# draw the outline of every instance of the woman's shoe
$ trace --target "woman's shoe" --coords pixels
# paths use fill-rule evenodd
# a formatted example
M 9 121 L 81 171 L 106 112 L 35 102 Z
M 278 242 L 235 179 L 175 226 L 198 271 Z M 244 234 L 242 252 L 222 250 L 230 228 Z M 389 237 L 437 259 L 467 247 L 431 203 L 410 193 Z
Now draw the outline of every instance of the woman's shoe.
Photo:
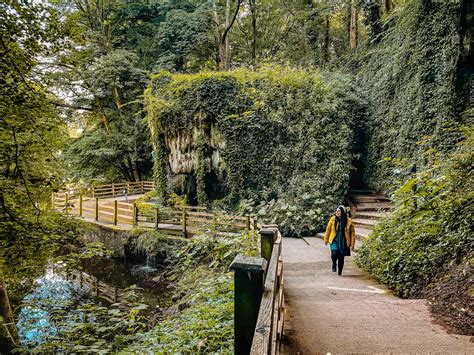
M 336 272 L 336 266 L 334 263 L 332 266 L 332 271 L 335 272 Z

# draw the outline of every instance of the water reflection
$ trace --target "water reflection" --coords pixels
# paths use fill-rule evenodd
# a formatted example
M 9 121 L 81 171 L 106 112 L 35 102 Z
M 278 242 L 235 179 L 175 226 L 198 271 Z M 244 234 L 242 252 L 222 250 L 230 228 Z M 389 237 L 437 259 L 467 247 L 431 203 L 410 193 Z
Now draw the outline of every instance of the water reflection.
M 170 303 L 170 292 L 165 281 L 161 277 L 157 269 L 147 265 L 131 265 L 119 260 L 110 258 L 91 259 L 83 266 L 83 271 L 74 270 L 66 275 L 65 271 L 61 264 L 49 263 L 43 276 L 35 280 L 33 290 L 22 301 L 18 317 L 17 325 L 21 341 L 28 349 L 50 340 L 59 333 L 72 329 L 79 322 L 84 322 L 84 312 L 77 309 L 81 306 L 92 303 L 106 307 L 121 300 L 127 288 L 133 285 L 141 287 L 137 291 L 140 302 L 149 306 L 147 312 L 150 318 L 156 319 L 156 314 Z
M 35 289 L 23 299 L 18 318 L 17 326 L 22 344 L 29 346 L 42 343 L 45 339 L 56 335 L 59 329 L 55 324 L 51 322 L 51 314 L 62 310 L 71 309 L 81 302 L 87 300 L 87 292 L 74 282 L 68 280 L 58 272 L 58 265 L 49 264 L 44 275 L 35 280 Z

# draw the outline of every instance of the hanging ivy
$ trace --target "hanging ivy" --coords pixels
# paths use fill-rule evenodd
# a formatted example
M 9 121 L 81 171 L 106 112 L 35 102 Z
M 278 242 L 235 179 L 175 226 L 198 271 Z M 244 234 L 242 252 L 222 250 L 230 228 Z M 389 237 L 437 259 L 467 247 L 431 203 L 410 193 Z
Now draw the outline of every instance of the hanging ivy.
M 446 152 L 454 147 L 460 136 L 453 129 L 459 122 L 459 109 L 464 109 L 458 104 L 459 94 L 456 84 L 457 71 L 460 57 L 461 29 L 461 2 L 453 1 L 433 1 L 411 0 L 397 12 L 392 15 L 379 44 L 371 49 L 361 72 L 361 81 L 368 96 L 370 104 L 368 159 L 366 180 L 377 189 L 388 191 L 397 186 L 394 163 L 405 160 L 410 163 L 400 171 L 408 174 L 415 164 L 420 170 L 427 162 L 419 159 L 425 148 L 419 142 L 428 140 L 433 148 Z

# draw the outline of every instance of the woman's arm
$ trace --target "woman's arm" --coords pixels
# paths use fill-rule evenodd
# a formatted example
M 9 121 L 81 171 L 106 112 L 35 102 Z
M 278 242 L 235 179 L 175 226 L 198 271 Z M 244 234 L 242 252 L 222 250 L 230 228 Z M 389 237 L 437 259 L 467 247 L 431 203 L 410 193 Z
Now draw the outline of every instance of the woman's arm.
M 331 217 L 330 219 L 327 226 L 324 238 L 324 243 L 327 244 L 329 240 L 329 238 L 332 228 L 332 223 L 333 221 Z

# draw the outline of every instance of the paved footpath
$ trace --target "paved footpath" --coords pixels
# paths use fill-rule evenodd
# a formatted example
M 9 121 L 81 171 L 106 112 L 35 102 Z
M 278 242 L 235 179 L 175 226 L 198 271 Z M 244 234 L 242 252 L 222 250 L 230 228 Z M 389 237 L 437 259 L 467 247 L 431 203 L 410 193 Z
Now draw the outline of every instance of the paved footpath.
M 445 329 L 434 323 L 425 300 L 406 300 L 398 298 L 355 265 L 352 257 L 346 257 L 343 275 L 339 276 L 331 271 L 330 251 L 320 238 L 284 238 L 283 245 L 284 274 L 287 317 L 285 328 L 286 343 L 281 352 L 290 354 L 385 353 L 427 353 L 474 354 L 474 344 L 469 336 L 448 334 Z

